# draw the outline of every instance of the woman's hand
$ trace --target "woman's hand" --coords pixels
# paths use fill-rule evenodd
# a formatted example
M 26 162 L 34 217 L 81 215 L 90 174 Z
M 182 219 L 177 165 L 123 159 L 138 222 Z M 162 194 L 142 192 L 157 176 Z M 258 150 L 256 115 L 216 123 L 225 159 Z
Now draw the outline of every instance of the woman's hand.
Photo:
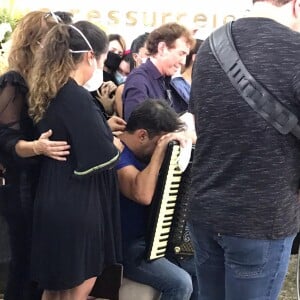
M 123 152 L 124 146 L 120 139 L 116 137 L 115 136 L 113 142 L 115 146 L 119 151 L 121 154 L 122 150 Z
M 113 116 L 107 121 L 109 126 L 111 130 L 116 136 L 125 130 L 126 124 L 126 122 L 121 118 L 117 116 Z M 116 135 L 115 133 L 116 131 Z
M 115 94 L 117 87 L 112 81 L 107 81 L 106 83 L 105 81 L 97 91 L 98 96 L 97 98 L 102 104 L 104 108 L 106 113 L 109 115 L 113 114 L 114 110 L 115 96 Z
M 66 144 L 68 143 L 64 141 L 53 141 L 49 140 L 49 138 L 52 134 L 52 130 L 48 130 L 47 132 L 42 133 L 38 140 L 33 141 L 33 150 L 36 155 L 44 155 L 56 160 L 64 161 L 66 160 L 66 156 L 70 154 L 69 149 L 70 149 L 70 145 Z

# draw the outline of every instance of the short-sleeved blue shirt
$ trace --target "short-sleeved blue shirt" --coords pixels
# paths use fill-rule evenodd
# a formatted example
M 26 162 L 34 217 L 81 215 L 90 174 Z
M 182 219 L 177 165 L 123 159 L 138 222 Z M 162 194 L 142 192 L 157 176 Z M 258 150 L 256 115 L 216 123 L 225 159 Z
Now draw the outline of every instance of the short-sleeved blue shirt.
M 148 218 L 149 206 L 142 205 L 126 197 L 120 193 L 120 205 L 121 217 L 122 231 L 123 247 L 127 245 L 132 241 L 145 235 Z M 144 169 L 146 165 L 142 163 L 138 160 L 130 149 L 126 146 L 121 154 L 120 159 L 116 167 L 118 171 L 119 170 L 127 166 L 132 165 L 140 171 Z

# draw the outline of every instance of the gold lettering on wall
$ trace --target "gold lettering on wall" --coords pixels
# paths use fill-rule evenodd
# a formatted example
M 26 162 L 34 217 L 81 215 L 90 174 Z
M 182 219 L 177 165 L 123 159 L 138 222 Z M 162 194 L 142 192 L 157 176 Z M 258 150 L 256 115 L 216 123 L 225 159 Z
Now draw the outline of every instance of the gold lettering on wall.
M 118 16 L 119 12 L 117 11 L 109 11 L 108 14 L 109 22 L 108 20 L 108 25 L 116 25 L 120 23 L 120 20 Z
M 149 16 L 150 12 L 149 15 L 147 12 L 143 12 L 143 25 L 147 27 L 153 27 L 157 26 L 156 19 L 156 13 L 154 12 L 152 12 L 152 18 L 150 22 L 149 21 Z
M 205 27 L 207 24 L 207 16 L 205 14 L 201 13 L 197 14 L 196 14 L 193 19 L 193 22 L 200 27 Z
M 104 26 L 111 26 L 122 25 L 130 27 L 150 27 L 154 28 L 162 24 L 175 21 L 182 24 L 187 24 L 187 26 L 195 25 L 195 28 L 204 28 L 213 29 L 237 18 L 232 14 L 209 14 L 202 12 L 173 12 L 167 11 L 163 12 L 147 11 L 137 11 L 131 10 L 127 11 L 111 10 L 107 11 L 93 10 L 89 10 L 86 14 L 86 19 L 96 22 Z M 71 9 L 70 11 L 75 17 L 81 13 L 79 9 Z
M 135 26 L 137 23 L 137 17 L 136 19 L 137 12 L 133 11 L 128 11 L 126 14 L 126 20 L 127 18 L 126 25 L 131 26 Z
M 100 11 L 96 10 L 92 10 L 88 12 L 87 15 L 87 19 L 90 20 L 96 19 L 100 19 L 101 17 Z
M 167 20 L 168 17 L 172 17 L 172 13 L 166 12 L 167 13 L 162 13 L 162 19 L 161 17 L 162 23 L 163 24 L 164 24 L 172 20 Z

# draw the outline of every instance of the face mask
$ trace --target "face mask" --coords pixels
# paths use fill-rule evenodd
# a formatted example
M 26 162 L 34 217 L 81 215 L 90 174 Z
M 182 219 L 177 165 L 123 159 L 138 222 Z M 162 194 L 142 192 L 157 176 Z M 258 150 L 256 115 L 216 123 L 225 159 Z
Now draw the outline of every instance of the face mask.
M 115 79 L 118 85 L 119 85 L 125 82 L 127 77 L 128 76 L 124 76 L 118 71 L 116 71 L 114 77 L 115 75 Z
M 104 65 L 112 71 L 116 71 L 118 68 L 122 58 L 117 54 L 110 51 L 109 51 L 107 55 L 107 59 L 105 60 Z
M 92 77 L 84 84 L 84 88 L 91 92 L 94 91 L 98 90 L 98 88 L 102 85 L 103 81 L 103 70 L 98 68 L 97 69 L 97 64 L 96 60 L 94 60 L 95 64 L 95 68 Z

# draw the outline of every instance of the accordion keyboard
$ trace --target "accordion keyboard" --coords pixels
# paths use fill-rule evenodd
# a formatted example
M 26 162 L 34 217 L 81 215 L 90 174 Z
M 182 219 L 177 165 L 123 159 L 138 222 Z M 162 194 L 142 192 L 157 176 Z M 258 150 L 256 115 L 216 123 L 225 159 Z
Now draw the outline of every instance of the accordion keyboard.
M 162 172 L 164 165 L 163 164 L 160 173 L 167 173 L 163 180 L 160 176 L 158 179 L 158 186 L 152 202 L 157 207 L 151 210 L 159 213 L 154 216 L 150 214 L 150 221 L 155 221 L 149 227 L 151 232 L 150 235 L 150 243 L 148 246 L 148 252 L 147 257 L 149 261 L 158 258 L 163 257 L 165 254 L 167 246 L 176 204 L 177 197 L 181 179 L 181 172 L 178 166 L 178 158 L 180 151 L 180 146 L 176 144 L 168 150 L 172 153 L 166 153 L 167 158 L 170 155 L 168 169 Z

